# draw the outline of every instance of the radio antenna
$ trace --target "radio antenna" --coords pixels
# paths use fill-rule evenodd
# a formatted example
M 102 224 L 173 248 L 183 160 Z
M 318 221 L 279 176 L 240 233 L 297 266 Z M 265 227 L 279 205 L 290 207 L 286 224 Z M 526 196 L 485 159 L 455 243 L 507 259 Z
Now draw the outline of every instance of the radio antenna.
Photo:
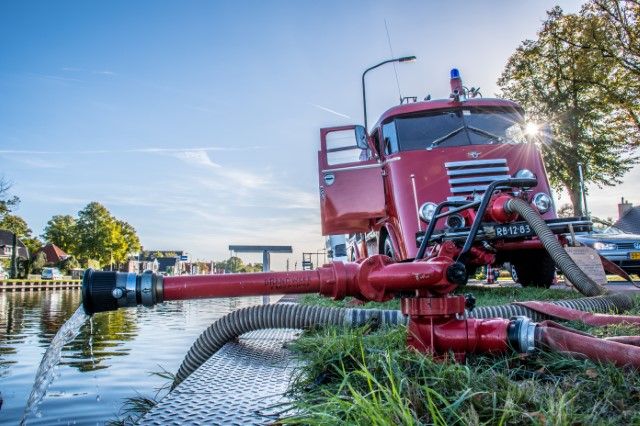
M 397 63 L 395 62 L 394 61 L 393 65 L 398 92 L 399 98 L 401 104 L 403 102 L 403 98 L 401 92 L 397 67 Z M 391 57 L 395 57 L 393 51 L 390 36 L 388 25 L 386 18 L 384 20 L 387 38 Z

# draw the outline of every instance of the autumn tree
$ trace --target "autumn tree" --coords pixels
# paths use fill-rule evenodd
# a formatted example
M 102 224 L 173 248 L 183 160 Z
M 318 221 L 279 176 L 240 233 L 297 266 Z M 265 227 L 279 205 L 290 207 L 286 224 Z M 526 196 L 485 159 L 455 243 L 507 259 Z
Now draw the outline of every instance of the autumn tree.
M 636 128 L 640 131 L 640 0 L 591 0 L 584 5 L 579 13 L 575 17 L 582 29 L 578 36 L 567 33 L 566 28 L 559 27 L 555 29 L 552 35 L 562 41 L 586 51 L 602 64 L 606 63 L 609 71 L 602 80 L 593 80 L 588 82 L 604 97 L 610 102 L 616 104 L 625 112 Z
M 523 105 L 533 120 L 548 122 L 553 129 L 554 139 L 552 143 L 541 148 L 552 185 L 557 189 L 565 188 L 568 192 L 575 211 L 584 214 L 581 210 L 578 162 L 585 164 L 585 180 L 601 187 L 616 185 L 637 161 L 635 150 L 640 142 L 638 129 L 629 114 L 629 109 L 620 102 L 612 102 L 594 82 L 603 82 L 611 86 L 610 93 L 615 93 L 617 81 L 608 79 L 615 68 L 615 61 L 582 46 L 591 35 L 582 16 L 565 14 L 557 7 L 550 11 L 536 40 L 525 40 L 509 60 L 498 83 L 504 96 L 515 100 Z

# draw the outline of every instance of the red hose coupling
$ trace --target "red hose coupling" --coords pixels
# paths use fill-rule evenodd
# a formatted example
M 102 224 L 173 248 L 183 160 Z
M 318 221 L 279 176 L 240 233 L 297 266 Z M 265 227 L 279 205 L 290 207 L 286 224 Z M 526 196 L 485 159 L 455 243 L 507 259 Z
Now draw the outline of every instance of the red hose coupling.
M 425 262 L 416 262 L 396 263 L 387 256 L 377 255 L 371 257 L 361 264 L 360 271 L 358 275 L 358 283 L 361 294 L 368 300 L 381 301 L 387 300 L 397 294 L 419 290 L 426 290 L 438 294 L 445 294 L 453 290 L 457 286 L 449 282 L 446 271 L 453 262 L 452 259 L 438 257 Z
M 465 301 L 463 296 L 451 296 L 439 298 L 407 298 L 402 300 L 402 312 L 410 316 L 407 341 L 408 346 L 420 352 L 427 353 L 437 357 L 445 356 L 451 352 L 456 360 L 463 361 L 467 353 L 499 353 L 507 351 L 509 347 L 508 328 L 511 321 L 504 319 L 486 319 L 462 318 L 458 317 L 464 313 Z
M 487 210 L 487 216 L 492 220 L 499 223 L 506 223 L 514 221 L 518 215 L 517 213 L 508 211 L 505 206 L 508 201 L 512 199 L 511 196 L 502 194 L 493 197 Z

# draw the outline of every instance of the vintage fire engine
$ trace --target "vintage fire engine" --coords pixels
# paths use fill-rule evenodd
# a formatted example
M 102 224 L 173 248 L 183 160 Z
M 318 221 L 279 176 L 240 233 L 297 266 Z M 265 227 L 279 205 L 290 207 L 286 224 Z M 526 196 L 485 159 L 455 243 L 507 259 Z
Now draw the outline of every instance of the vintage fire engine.
M 451 98 L 402 104 L 391 108 L 384 113 L 368 134 L 362 126 L 354 125 L 320 129 L 321 147 L 318 155 L 322 226 L 323 235 L 346 234 L 351 235 L 349 251 L 350 260 L 363 259 L 372 254 L 384 254 L 398 261 L 415 258 L 429 225 L 434 222 L 427 243 L 438 241 L 465 241 L 474 220 L 474 210 L 468 209 L 445 216 L 435 210 L 443 200 L 451 204 L 442 210 L 450 210 L 474 200 L 480 200 L 490 183 L 512 177 L 537 179 L 536 185 L 519 189 L 514 195 L 531 203 L 542 216 L 555 234 L 569 233 L 569 224 L 577 231 L 588 230 L 590 225 L 587 218 L 557 219 L 549 184 L 538 145 L 550 142 L 550 130 L 526 122 L 523 108 L 510 100 L 479 98 L 477 89 L 470 91 L 463 86 L 458 69 L 451 72 Z M 478 231 L 473 256 L 468 256 L 465 263 L 469 272 L 482 264 L 509 262 L 515 267 L 521 285 L 548 286 L 554 281 L 554 263 L 525 221 L 511 221 L 494 211 L 488 211 L 488 219 Z

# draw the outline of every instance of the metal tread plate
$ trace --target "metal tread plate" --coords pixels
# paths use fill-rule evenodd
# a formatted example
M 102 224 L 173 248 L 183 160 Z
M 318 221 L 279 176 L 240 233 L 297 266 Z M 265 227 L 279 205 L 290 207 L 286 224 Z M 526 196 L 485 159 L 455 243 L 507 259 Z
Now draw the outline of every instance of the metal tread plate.
M 280 405 L 288 401 L 284 395 L 289 385 L 293 373 L 298 364 L 285 344 L 299 336 L 300 330 L 284 329 L 266 329 L 245 334 L 236 342 L 229 342 L 160 402 L 138 422 L 142 425 L 259 425 L 275 423 L 282 408 Z

